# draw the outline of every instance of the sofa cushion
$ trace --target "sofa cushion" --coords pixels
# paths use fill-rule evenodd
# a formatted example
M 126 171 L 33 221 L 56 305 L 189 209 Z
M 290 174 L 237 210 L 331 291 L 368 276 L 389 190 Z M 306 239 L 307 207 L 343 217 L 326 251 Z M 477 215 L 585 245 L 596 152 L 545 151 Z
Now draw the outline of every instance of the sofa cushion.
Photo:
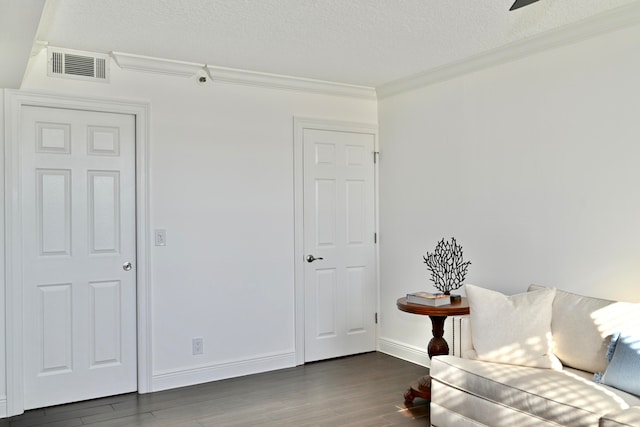
M 465 288 L 470 308 L 471 330 L 473 346 L 479 360 L 543 368 L 561 368 L 561 364 L 553 354 L 551 328 L 552 305 L 556 290 L 552 288 L 543 288 L 539 290 L 509 296 L 490 290 L 467 284 Z
M 636 426 L 640 425 L 640 407 L 635 406 L 628 409 L 626 409 L 609 413 L 603 416 L 600 421 L 599 427 L 609 427 L 632 426 Z
M 553 311 L 551 327 L 553 336 L 553 352 L 559 358 L 563 365 L 590 372 L 603 372 L 607 366 L 606 351 L 612 334 L 619 330 L 620 325 L 615 320 L 615 307 L 609 307 L 615 302 L 607 300 L 584 296 L 564 291 L 558 289 L 553 304 Z M 530 285 L 529 291 L 544 289 L 544 287 L 537 285 Z M 618 320 L 622 321 L 623 316 L 619 316 Z
M 438 402 L 432 400 L 430 404 L 430 420 L 432 426 L 443 427 L 465 427 L 469 426 L 478 427 L 562 427 L 557 423 L 551 420 L 545 420 L 528 413 L 474 395 L 458 389 L 454 387 L 450 387 L 437 381 L 432 381 L 431 389 L 432 395 L 437 394 Z
M 607 356 L 610 361 L 605 373 L 594 375 L 596 381 L 636 395 L 640 395 L 640 335 L 632 333 L 616 333 L 611 342 Z
M 640 405 L 640 398 L 624 392 L 591 381 L 591 374 L 570 369 L 561 371 L 463 359 L 453 356 L 437 356 L 432 359 L 430 371 L 433 380 L 461 390 L 465 392 L 561 425 L 597 425 L 600 417 L 605 414 L 628 408 L 633 405 Z M 432 395 L 432 401 L 440 404 L 438 393 Z

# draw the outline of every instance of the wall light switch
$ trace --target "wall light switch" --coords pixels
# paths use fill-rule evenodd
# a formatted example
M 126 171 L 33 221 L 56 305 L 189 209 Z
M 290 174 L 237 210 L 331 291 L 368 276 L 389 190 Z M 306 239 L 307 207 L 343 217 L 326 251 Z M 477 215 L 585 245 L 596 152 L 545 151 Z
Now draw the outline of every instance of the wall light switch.
M 162 229 L 156 229 L 155 232 L 155 246 L 166 246 L 166 230 Z

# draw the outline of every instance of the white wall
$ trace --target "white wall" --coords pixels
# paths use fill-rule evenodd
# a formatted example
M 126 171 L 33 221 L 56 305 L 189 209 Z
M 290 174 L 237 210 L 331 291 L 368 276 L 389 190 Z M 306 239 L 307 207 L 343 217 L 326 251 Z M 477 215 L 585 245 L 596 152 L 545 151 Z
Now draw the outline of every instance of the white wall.
M 431 331 L 426 319 L 397 311 L 394 301 L 407 292 L 431 288 L 421 256 L 441 238 L 455 236 L 464 247 L 465 257 L 473 261 L 467 281 L 508 293 L 522 292 L 531 281 L 595 296 L 640 301 L 635 285 L 640 267 L 640 230 L 635 220 L 640 217 L 640 170 L 637 166 L 640 153 L 639 93 L 640 58 L 637 54 L 640 28 L 635 27 L 384 99 L 378 104 L 382 155 L 380 164 L 381 344 L 386 350 L 420 360 Z M 376 102 L 338 97 L 211 82 L 203 87 L 190 79 L 124 71 L 113 66 L 110 85 L 47 78 L 43 52 L 31 64 L 23 89 L 85 96 L 132 99 L 151 103 L 151 227 L 167 229 L 167 247 L 151 247 L 152 264 L 153 358 L 154 388 L 159 389 L 293 364 L 294 341 L 293 246 L 293 115 L 372 123 L 377 122 Z M 204 336 L 204 356 L 191 356 L 191 337 Z
M 289 366 L 295 364 L 294 284 L 293 115 L 365 123 L 377 123 L 376 101 L 214 82 L 201 85 L 192 79 L 121 70 L 113 64 L 110 84 L 103 84 L 46 77 L 46 56 L 43 52 L 32 61 L 22 89 L 84 96 L 116 98 L 151 102 L 150 168 L 151 229 L 167 229 L 167 247 L 151 247 L 152 338 L 153 384 L 154 390 Z M 204 337 L 204 356 L 191 355 L 191 337 Z
M 381 154 L 380 172 L 381 345 L 398 353 L 424 347 L 431 332 L 427 319 L 397 311 L 394 300 L 410 291 L 434 290 L 421 256 L 434 248 L 438 240 L 455 236 L 464 249 L 465 258 L 472 261 L 466 282 L 511 294 L 525 291 L 529 283 L 537 283 L 604 298 L 640 301 L 640 166 L 640 55 L 640 25 L 380 100 L 379 107 Z

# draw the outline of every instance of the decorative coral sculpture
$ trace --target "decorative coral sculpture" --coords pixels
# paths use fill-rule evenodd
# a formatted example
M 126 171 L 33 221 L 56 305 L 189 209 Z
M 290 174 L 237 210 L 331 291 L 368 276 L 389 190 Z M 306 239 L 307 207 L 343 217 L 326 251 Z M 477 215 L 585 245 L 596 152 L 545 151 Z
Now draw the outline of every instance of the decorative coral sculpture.
M 463 260 L 462 246 L 457 244 L 456 240 L 452 237 L 450 242 L 443 239 L 438 243 L 434 252 L 432 253 L 427 252 L 426 256 L 422 256 L 428 269 L 431 273 L 431 279 L 434 283 L 437 289 L 447 295 L 450 295 L 451 291 L 460 288 L 466 276 L 468 267 L 472 262 Z

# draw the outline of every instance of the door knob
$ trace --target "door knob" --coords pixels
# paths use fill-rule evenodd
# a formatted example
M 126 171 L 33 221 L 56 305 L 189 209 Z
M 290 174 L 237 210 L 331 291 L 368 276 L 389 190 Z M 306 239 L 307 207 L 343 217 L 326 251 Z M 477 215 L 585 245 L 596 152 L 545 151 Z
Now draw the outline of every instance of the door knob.
M 125 262 L 122 267 L 123 267 L 123 270 L 128 271 L 130 271 L 132 268 L 132 263 L 130 262 Z
M 311 255 L 307 255 L 306 260 L 306 261 L 310 263 L 316 261 L 316 260 L 320 260 L 324 259 L 321 257 L 317 257 L 317 258 L 310 254 Z

